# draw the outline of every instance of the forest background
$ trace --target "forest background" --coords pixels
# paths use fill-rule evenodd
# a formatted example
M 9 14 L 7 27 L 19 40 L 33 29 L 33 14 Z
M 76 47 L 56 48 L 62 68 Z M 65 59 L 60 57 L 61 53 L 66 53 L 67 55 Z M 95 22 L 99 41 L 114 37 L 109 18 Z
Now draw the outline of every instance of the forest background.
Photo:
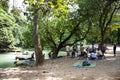
M 36 55 L 36 63 L 38 64 L 42 62 L 42 50 L 44 49 L 48 49 L 52 51 L 53 51 L 53 56 L 55 59 L 58 55 L 59 51 L 63 49 L 67 45 L 73 45 L 74 43 L 81 44 L 90 44 L 94 42 L 95 43 L 108 43 L 110 44 L 115 43 L 120 44 L 120 1 L 118 0 L 110 0 L 112 1 L 106 0 L 55 0 L 24 0 L 22 4 L 23 4 L 25 10 L 22 9 L 14 5 L 15 1 L 13 0 L 13 4 L 12 8 L 10 9 L 9 1 L 7 0 L 1 0 L 0 3 L 0 52 L 15 50 L 19 48 L 25 48 L 27 49 L 34 48 Z

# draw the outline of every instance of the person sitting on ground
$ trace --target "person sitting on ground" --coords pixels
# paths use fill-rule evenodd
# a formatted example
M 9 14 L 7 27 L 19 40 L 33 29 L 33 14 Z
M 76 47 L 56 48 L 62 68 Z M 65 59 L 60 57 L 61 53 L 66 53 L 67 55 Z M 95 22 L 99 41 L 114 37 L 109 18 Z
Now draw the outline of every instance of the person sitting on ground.
M 85 56 L 84 57 L 84 61 L 82 62 L 82 66 L 89 66 L 90 64 L 89 60 L 87 55 Z
M 96 51 L 96 46 L 95 48 L 94 43 L 92 43 L 92 45 L 89 51 L 91 53 Z
M 87 52 L 83 51 L 85 52 L 81 52 L 83 53 L 78 56 L 79 58 L 77 59 L 83 59 L 87 57 L 88 57 L 88 56 Z
M 35 61 L 34 60 L 34 53 L 32 53 L 31 56 L 31 60 Z
M 97 55 L 96 50 L 95 51 L 90 53 L 90 60 L 97 60 L 98 59 Z

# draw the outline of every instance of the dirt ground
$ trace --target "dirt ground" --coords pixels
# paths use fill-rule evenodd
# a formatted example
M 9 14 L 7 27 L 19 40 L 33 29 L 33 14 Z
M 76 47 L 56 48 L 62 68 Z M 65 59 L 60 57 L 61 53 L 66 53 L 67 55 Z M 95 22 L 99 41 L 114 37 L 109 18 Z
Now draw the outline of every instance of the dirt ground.
M 96 63 L 96 67 L 92 68 L 84 67 L 82 68 L 74 67 L 73 64 L 78 61 L 82 62 L 81 61 L 83 60 L 79 60 L 76 58 L 64 57 L 56 59 L 50 60 L 45 60 L 44 64 L 42 66 L 34 67 L 29 67 L 23 68 L 19 67 L 11 68 L 0 68 L 0 80 L 120 80 L 120 51 L 117 51 L 117 55 L 118 56 L 114 57 L 112 51 L 107 51 L 106 55 L 106 59 L 95 61 L 89 61 Z

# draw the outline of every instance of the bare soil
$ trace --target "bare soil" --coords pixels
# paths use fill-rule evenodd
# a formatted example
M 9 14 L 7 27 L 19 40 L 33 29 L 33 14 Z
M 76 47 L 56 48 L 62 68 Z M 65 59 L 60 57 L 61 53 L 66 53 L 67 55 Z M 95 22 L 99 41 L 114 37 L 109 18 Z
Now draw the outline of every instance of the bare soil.
M 83 61 L 76 58 L 64 57 L 56 59 L 50 60 L 45 60 L 44 64 L 42 66 L 32 67 L 27 67 L 23 68 L 19 67 L 9 68 L 0 68 L 0 80 L 120 80 L 120 51 L 117 51 L 117 55 L 118 56 L 114 57 L 112 51 L 108 51 L 105 55 L 106 55 L 106 59 L 95 61 L 91 61 L 89 62 L 94 62 L 96 63 L 96 67 L 92 68 L 84 67 L 82 68 L 74 67 L 73 64 L 78 61 Z

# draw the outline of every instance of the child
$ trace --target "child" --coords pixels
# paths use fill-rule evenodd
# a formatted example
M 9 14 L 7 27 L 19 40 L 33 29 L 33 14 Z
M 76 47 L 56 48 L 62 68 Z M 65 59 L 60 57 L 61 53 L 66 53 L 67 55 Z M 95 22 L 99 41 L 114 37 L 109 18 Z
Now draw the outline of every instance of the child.
M 74 58 L 75 56 L 75 52 L 76 52 L 74 48 L 72 51 L 71 57 Z

